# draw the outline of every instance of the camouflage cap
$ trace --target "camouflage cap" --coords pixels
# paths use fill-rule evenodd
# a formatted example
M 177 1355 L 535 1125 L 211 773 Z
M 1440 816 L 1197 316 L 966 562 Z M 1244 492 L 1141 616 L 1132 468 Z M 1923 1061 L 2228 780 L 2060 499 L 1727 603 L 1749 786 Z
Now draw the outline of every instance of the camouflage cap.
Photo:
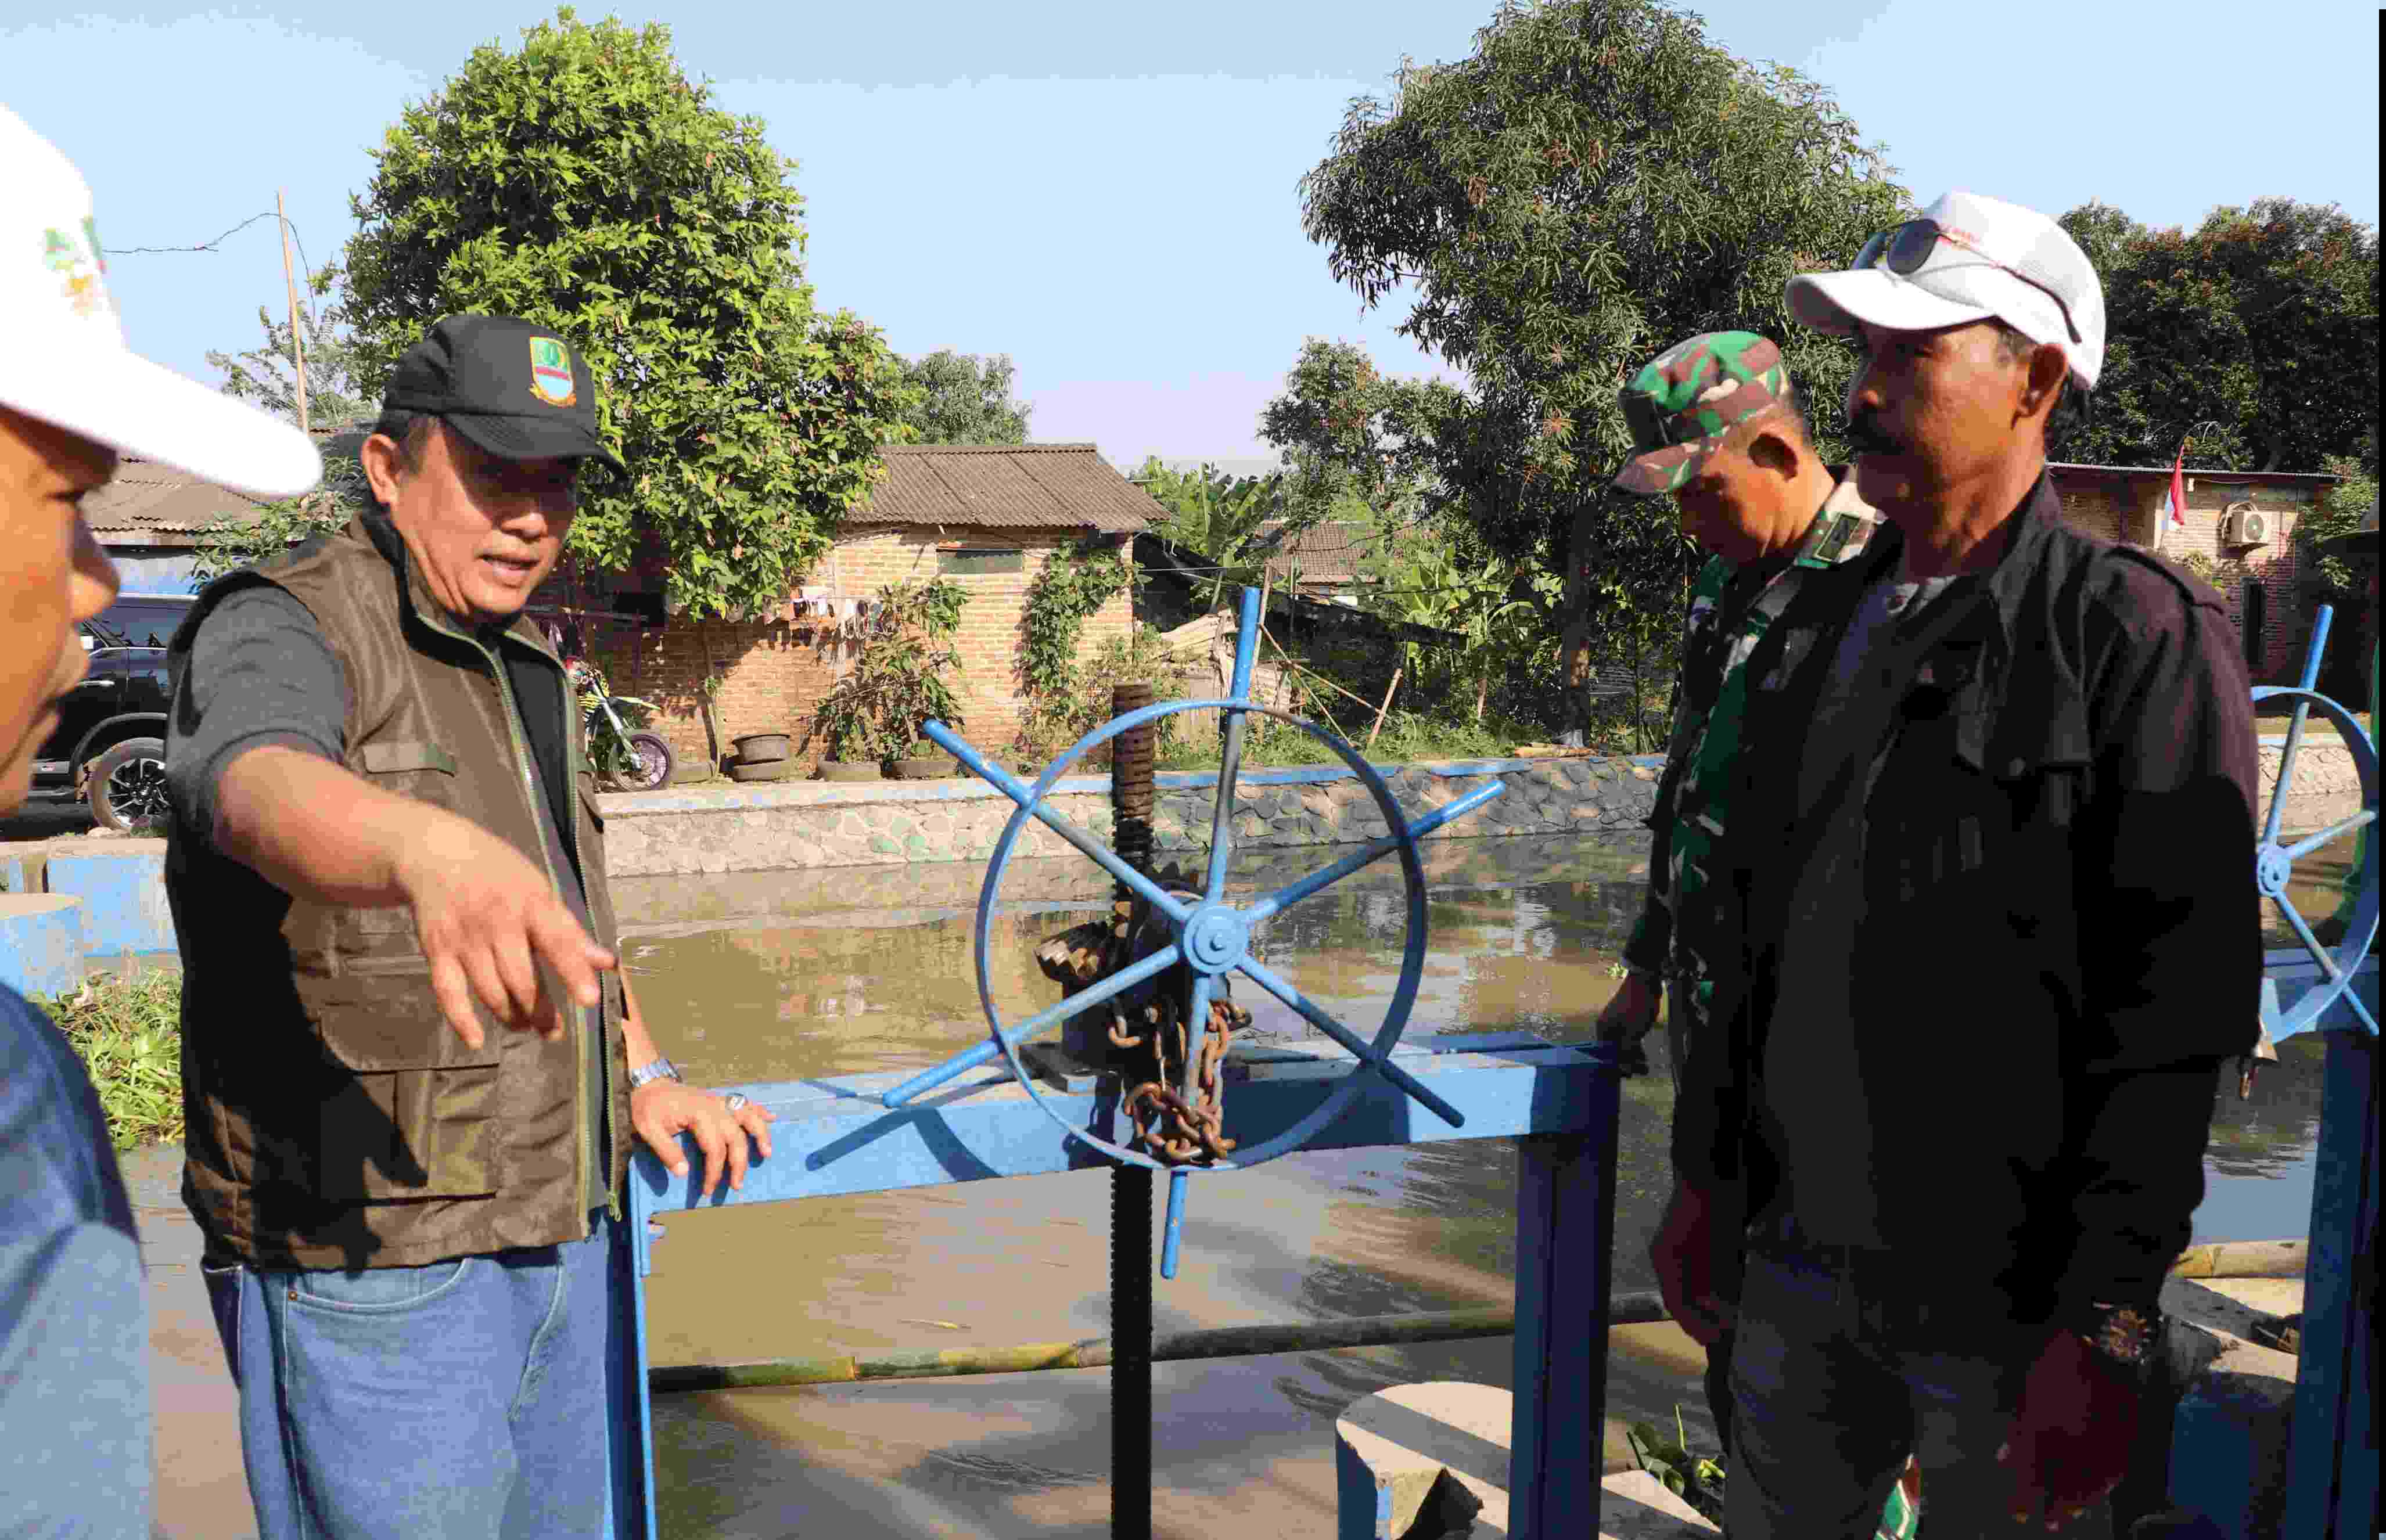
M 1613 481 L 1618 489 L 1639 496 L 1669 493 L 1689 480 L 1726 432 L 1735 424 L 1788 398 L 1790 382 L 1777 344 L 1757 333 L 1739 331 L 1702 334 L 1676 344 L 1642 368 L 1619 394 L 1637 451 Z

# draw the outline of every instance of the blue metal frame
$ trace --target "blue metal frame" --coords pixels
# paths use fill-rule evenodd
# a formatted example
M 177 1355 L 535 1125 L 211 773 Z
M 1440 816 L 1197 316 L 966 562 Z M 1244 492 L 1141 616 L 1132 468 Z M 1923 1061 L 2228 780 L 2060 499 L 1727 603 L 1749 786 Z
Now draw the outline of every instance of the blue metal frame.
M 2347 1540 L 2370 1534 L 2379 1498 L 2379 1463 L 2368 1445 L 2375 1435 L 2375 1324 L 2370 1305 L 2358 1292 L 2358 1265 L 2378 1221 L 2378 960 L 2368 953 L 2380 920 L 2380 861 L 2364 862 L 2347 933 L 2333 950 L 2321 945 L 2284 895 L 2294 859 L 2376 822 L 2380 804 L 2374 743 L 2350 711 L 2316 691 L 2332 612 L 2320 608 L 2298 688 L 2253 690 L 2254 700 L 2289 696 L 2295 700 L 2273 797 L 2261 829 L 2256 861 L 2256 887 L 2274 899 L 2302 945 L 2267 953 L 2261 1018 L 2275 1041 L 2309 1031 L 2328 1033 L 2320 1132 L 2317 1154 L 2283 1534 L 2316 1540 Z M 2355 816 L 2289 845 L 2279 843 L 2283 811 L 2308 710 L 2315 706 L 2338 729 L 2354 757 L 2361 781 L 2363 808 Z M 2241 1527 L 2247 1509 L 2235 1508 L 2228 1518 Z
M 1392 1060 L 1421 981 L 1427 931 L 1425 883 L 1415 841 L 1502 793 L 1497 781 L 1412 824 L 1378 771 L 1347 743 L 1312 722 L 1251 701 L 1261 594 L 1247 587 L 1241 596 L 1236 661 L 1229 697 L 1162 703 L 1121 716 L 1082 738 L 1029 786 L 991 762 L 942 722 L 927 722 L 923 733 L 1019 805 L 994 847 L 978 908 L 974 957 L 989 1039 L 886 1092 L 885 1106 L 897 1108 L 999 1056 L 1040 1107 L 1043 1100 L 1019 1053 L 1020 1044 L 1182 964 L 1192 973 L 1182 1096 L 1193 1102 L 1211 1001 L 1218 980 L 1232 971 L 1246 975 L 1359 1059 L 1350 1083 L 1302 1122 L 1205 1167 L 1172 1166 L 1047 1111 L 1065 1134 L 1114 1161 L 1165 1171 L 1170 1179 L 1160 1262 L 1163 1279 L 1176 1274 L 1188 1178 L 1193 1171 L 1245 1169 L 1299 1149 L 1348 1105 L 1362 1073 L 1380 1074 L 1453 1125 L 1460 1114 Z M 1001 883 L 1017 842 L 1031 819 L 1043 823 L 1155 908 L 1174 928 L 1175 943 L 1008 1030 L 994 1000 L 990 944 Z M 1048 805 L 1048 793 L 1086 753 L 1117 736 L 1171 715 L 1199 710 L 1222 711 L 1225 732 L 1202 895 L 1189 905 L 1178 899 Z M 1292 724 L 1335 753 L 1364 784 L 1393 833 L 1244 909 L 1222 901 L 1231 855 L 1236 788 L 1249 715 L 1254 712 Z M 1263 920 L 1390 853 L 1402 864 L 1407 908 L 1406 945 L 1389 1005 L 1371 1044 L 1248 954 L 1250 933 Z
M 1240 1048 L 1226 1065 L 1236 1088 L 1226 1106 L 1227 1133 L 1257 1143 L 1306 1124 L 1329 1102 L 1342 1108 L 1305 1146 L 1319 1150 L 1500 1137 L 1520 1139 L 1512 1511 L 1519 1515 L 1595 1516 L 1604 1412 L 1608 1277 L 1621 1078 L 1614 1048 L 1555 1045 L 1523 1032 L 1437 1037 L 1394 1050 L 1405 1073 L 1430 1086 L 1462 1121 L 1416 1115 L 1414 1100 L 1388 1078 L 1359 1073 L 1360 1056 L 1333 1046 Z M 614 1411 L 637 1462 L 635 1488 L 617 1481 L 614 1535 L 655 1538 L 654 1465 L 644 1298 L 656 1216 L 685 1208 L 772 1203 L 1106 1166 L 1109 1157 L 1051 1128 L 1054 1110 L 1070 1125 L 1117 1133 L 1115 1078 L 1071 1073 L 1058 1090 L 1040 1096 L 999 1069 L 896 1109 L 884 1103 L 902 1076 L 883 1074 L 735 1086 L 775 1113 L 772 1158 L 751 1164 L 743 1189 L 700 1197 L 702 1153 L 684 1136 L 688 1173 L 676 1178 L 647 1150 L 635 1154 L 619 1245 L 631 1286 L 629 1371 Z M 1515 1534 L 1556 1533 L 1555 1521 Z

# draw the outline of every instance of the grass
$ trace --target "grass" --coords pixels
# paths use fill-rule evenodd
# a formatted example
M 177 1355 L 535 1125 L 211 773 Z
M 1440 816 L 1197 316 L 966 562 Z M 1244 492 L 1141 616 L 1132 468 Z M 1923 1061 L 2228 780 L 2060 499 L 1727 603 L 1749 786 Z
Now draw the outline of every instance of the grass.
M 1372 746 L 1366 745 L 1363 727 L 1351 741 L 1372 763 L 1400 763 L 1429 759 L 1494 758 L 1510 757 L 1518 745 L 1547 741 L 1545 732 L 1501 722 L 1453 721 L 1397 710 L 1390 712 Z M 1341 760 L 1310 735 L 1280 724 L 1272 724 L 1247 739 L 1243 763 L 1253 768 L 1338 764 Z M 1158 759 L 1159 769 L 1176 770 L 1216 770 L 1221 762 L 1221 746 L 1213 734 L 1200 733 L 1199 744 L 1179 736 Z
M 180 1140 L 183 1131 L 180 1059 L 181 974 L 172 970 L 145 970 L 129 979 L 113 974 L 94 976 L 77 993 L 35 1000 L 62 1029 L 85 1063 L 94 1083 L 117 1149 L 127 1150 L 148 1142 Z

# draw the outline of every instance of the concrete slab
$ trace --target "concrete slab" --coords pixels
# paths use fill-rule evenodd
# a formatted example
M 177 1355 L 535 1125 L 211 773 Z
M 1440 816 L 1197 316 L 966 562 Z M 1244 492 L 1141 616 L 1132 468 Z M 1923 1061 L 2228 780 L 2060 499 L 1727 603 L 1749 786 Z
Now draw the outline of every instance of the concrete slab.
M 76 896 L 59 894 L 0 892 L 0 983 L 25 995 L 59 995 L 78 987 L 84 975 L 83 903 Z
M 53 851 L 48 857 L 44 884 L 49 893 L 73 895 L 83 900 L 83 938 L 85 956 L 98 959 L 175 951 L 177 940 L 162 879 L 164 842 L 143 839 L 68 853 Z

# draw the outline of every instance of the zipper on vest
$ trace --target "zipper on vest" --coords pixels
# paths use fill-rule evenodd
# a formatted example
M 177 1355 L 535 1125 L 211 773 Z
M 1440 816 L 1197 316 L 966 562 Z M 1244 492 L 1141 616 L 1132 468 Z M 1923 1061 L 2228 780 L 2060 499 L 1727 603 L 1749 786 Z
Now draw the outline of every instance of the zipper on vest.
M 505 710 L 508 732 L 534 826 L 542 817 L 536 774 L 523 734 L 520 706 L 506 674 L 502 658 L 473 637 L 452 630 L 424 616 L 425 624 L 469 645 L 488 662 Z M 575 1123 L 572 1208 L 584 1239 L 589 1232 L 584 1198 L 595 1159 L 592 1109 L 583 1105 L 586 1076 L 577 1062 L 571 1076 Z M 560 895 L 560 875 L 554 870 L 546 854 L 545 839 L 538 841 L 540 864 L 546 870 L 552 886 Z M 598 1045 L 598 1069 L 609 1098 L 609 1072 L 604 1045 Z M 571 854 L 577 859 L 576 816 L 572 820 Z M 609 1216 L 612 1216 L 614 1205 L 609 1169 L 607 1185 Z M 564 692 L 568 701 L 572 698 L 567 680 Z M 568 1008 L 575 1012 L 581 1008 L 573 1002 Z M 576 781 L 571 789 L 576 802 Z M 600 1001 L 599 1032 L 603 1031 Z M 579 1032 L 587 1032 L 584 1020 Z

